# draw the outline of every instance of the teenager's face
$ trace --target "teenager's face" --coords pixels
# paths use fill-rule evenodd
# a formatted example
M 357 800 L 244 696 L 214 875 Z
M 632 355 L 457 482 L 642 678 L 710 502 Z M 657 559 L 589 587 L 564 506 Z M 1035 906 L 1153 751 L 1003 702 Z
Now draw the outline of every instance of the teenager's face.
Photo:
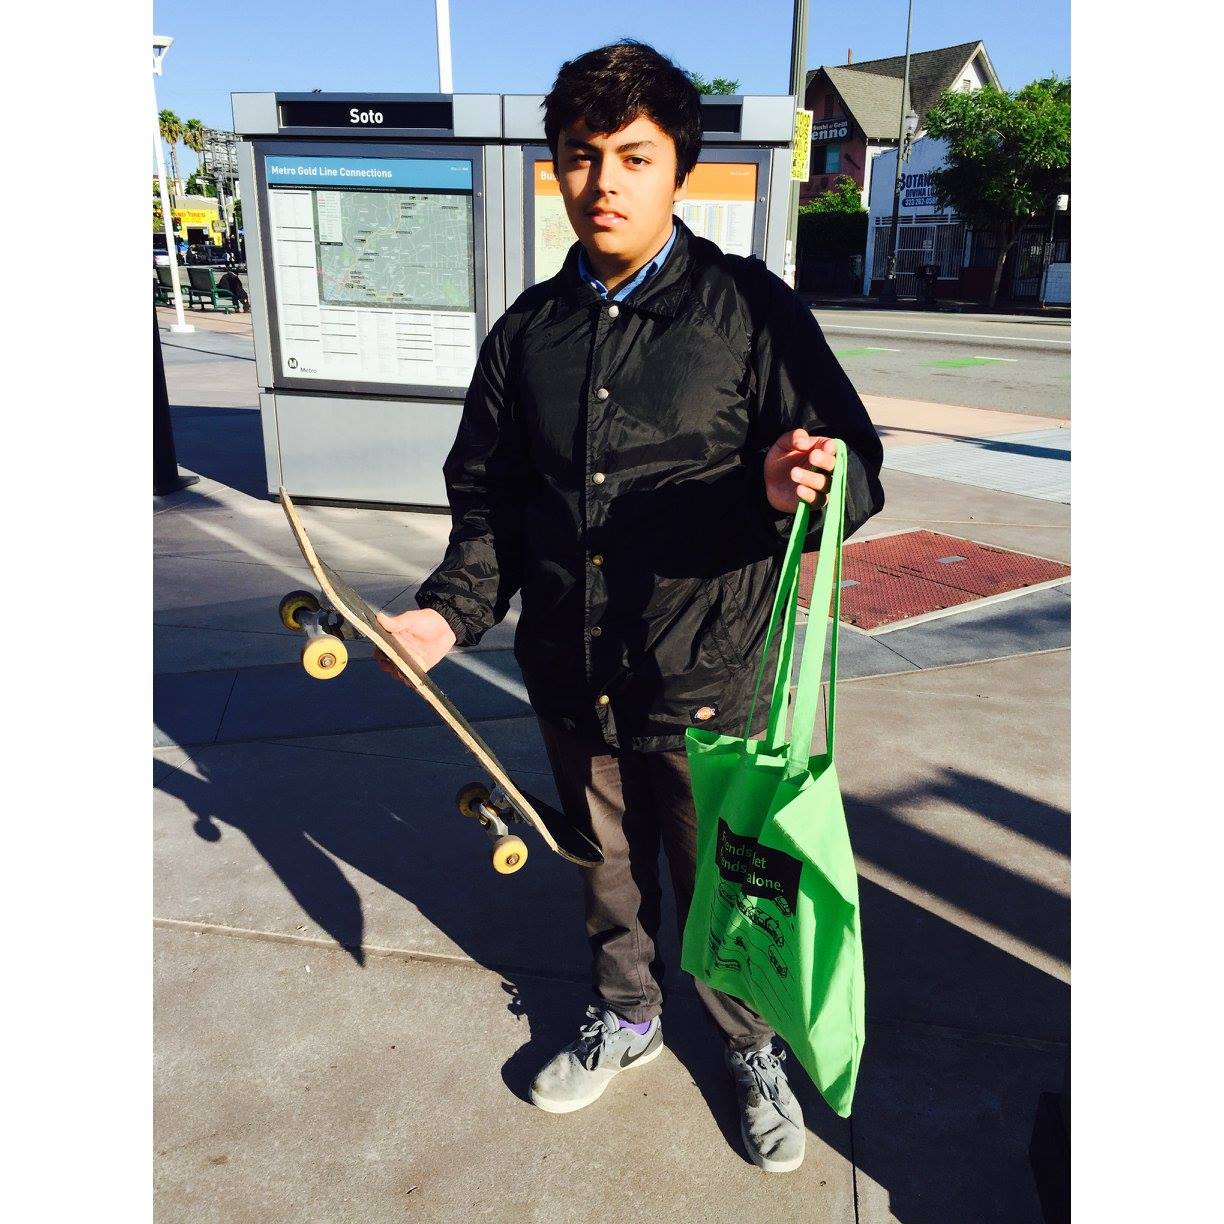
M 652 257 L 670 233 L 674 203 L 684 196 L 685 185 L 676 186 L 677 155 L 672 138 L 644 114 L 617 132 L 596 136 L 582 119 L 562 131 L 559 138 L 557 176 L 571 226 L 585 249 L 614 266 L 633 267 Z

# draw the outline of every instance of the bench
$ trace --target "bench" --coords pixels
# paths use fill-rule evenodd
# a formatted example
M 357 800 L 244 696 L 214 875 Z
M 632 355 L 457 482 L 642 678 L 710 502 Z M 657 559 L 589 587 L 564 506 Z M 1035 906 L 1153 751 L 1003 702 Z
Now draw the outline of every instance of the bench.
M 238 309 L 238 304 L 233 294 L 218 287 L 212 269 L 208 267 L 192 265 L 186 268 L 188 276 L 188 290 L 192 307 L 198 302 L 202 309 L 207 301 L 215 309 L 220 309 L 226 314 Z
M 173 303 L 173 271 L 172 267 L 159 265 L 155 267 L 154 291 L 155 303 L 163 305 L 169 305 Z M 180 290 L 187 288 L 180 283 Z

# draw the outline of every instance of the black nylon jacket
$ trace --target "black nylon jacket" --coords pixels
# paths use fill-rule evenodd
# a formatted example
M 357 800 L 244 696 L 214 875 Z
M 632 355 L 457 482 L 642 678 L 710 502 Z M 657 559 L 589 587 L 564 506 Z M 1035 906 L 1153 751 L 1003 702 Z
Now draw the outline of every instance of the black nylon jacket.
M 514 649 L 535 712 L 565 727 L 600 738 L 613 750 L 658 751 L 682 747 L 689 725 L 742 734 L 793 515 L 774 512 L 764 493 L 763 458 L 781 434 L 796 427 L 845 440 L 848 451 L 846 535 L 882 508 L 881 444 L 863 404 L 798 295 L 759 260 L 726 254 L 676 220 L 676 242 L 661 269 L 623 302 L 604 301 L 579 275 L 577 241 L 556 276 L 525 291 L 493 327 L 482 345 L 454 444 L 443 466 L 453 524 L 445 558 L 417 592 L 417 604 L 440 613 L 467 647 L 505 616 L 512 596 L 521 589 L 522 607 Z M 765 727 L 772 659 L 758 712 L 751 735 Z M 816 546 L 821 516 L 814 513 L 807 543 Z

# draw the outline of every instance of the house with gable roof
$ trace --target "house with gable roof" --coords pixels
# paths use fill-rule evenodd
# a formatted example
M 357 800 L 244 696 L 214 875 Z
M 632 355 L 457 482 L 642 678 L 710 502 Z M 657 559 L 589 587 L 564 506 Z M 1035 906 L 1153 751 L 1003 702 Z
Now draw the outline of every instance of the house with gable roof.
M 872 162 L 881 152 L 897 148 L 901 116 L 912 108 L 919 117 L 915 139 L 924 133 L 924 117 L 946 89 L 970 91 L 986 85 L 1003 88 L 981 39 L 953 46 L 910 54 L 909 99 L 902 99 L 905 55 L 842 65 L 818 67 L 807 74 L 804 107 L 813 112 L 811 176 L 800 187 L 800 204 L 831 188 L 839 175 L 849 175 L 861 189 L 864 208 L 870 199 Z

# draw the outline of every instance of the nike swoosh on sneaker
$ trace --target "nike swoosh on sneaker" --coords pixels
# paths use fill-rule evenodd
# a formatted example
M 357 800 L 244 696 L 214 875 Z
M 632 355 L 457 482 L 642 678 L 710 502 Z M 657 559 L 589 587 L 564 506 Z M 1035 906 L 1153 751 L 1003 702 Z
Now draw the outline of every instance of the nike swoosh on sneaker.
M 620 1069 L 626 1068 L 639 1060 L 654 1049 L 661 1041 L 661 1030 L 657 1028 L 650 1041 L 639 1051 L 632 1055 L 628 1049 L 622 1054 L 619 1064 Z

